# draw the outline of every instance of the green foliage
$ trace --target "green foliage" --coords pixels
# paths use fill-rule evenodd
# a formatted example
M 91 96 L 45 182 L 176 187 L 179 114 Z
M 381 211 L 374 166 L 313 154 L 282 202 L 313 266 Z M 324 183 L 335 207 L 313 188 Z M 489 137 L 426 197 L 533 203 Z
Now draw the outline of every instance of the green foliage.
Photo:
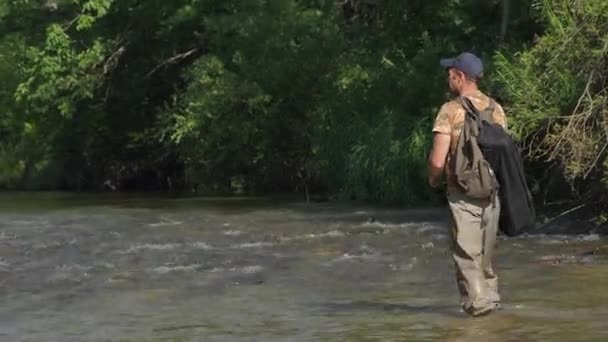
M 229 187 L 231 176 L 238 175 L 260 162 L 264 157 L 265 126 L 269 120 L 270 98 L 257 84 L 242 79 L 236 74 L 226 69 L 222 61 L 215 57 L 205 57 L 200 59 L 188 70 L 187 78 L 189 85 L 181 95 L 178 103 L 168 110 L 172 113 L 162 117 L 161 126 L 164 130 L 161 136 L 178 145 L 191 174 L 190 179 L 196 181 L 215 179 Z
M 572 182 L 582 179 L 593 180 L 598 173 L 605 172 L 606 168 L 602 165 L 607 147 L 606 116 L 608 79 L 605 75 L 608 57 L 608 2 L 600 0 L 579 1 L 559 0 L 544 0 L 542 9 L 547 31 L 533 47 L 512 57 L 505 53 L 496 54 L 497 77 L 504 96 L 509 101 L 508 112 L 512 115 L 511 128 L 516 135 L 526 141 L 532 158 L 559 162 L 563 167 L 567 176 Z
M 251 193 L 304 190 L 325 191 L 347 198 L 415 204 L 436 198 L 426 185 L 426 160 L 431 141 L 431 125 L 441 103 L 447 99 L 446 73 L 437 66 L 439 58 L 472 49 L 489 62 L 498 50 L 503 51 L 492 60 L 498 69 L 489 82 L 508 101 L 511 127 L 523 141 L 535 140 L 535 132 L 551 133 L 569 122 L 558 118 L 573 113 L 590 74 L 595 75 L 590 89 L 593 100 L 583 99 L 577 111 L 602 108 L 605 10 L 601 0 L 587 1 L 573 13 L 573 3 L 563 0 L 440 0 L 436 1 L 358 0 L 336 1 L 312 0 L 148 0 L 52 0 L 46 1 L 0 0 L 0 107 L 0 187 L 96 189 L 108 178 L 124 189 L 173 188 L 224 191 L 242 190 Z M 585 171 L 591 154 L 580 153 L 572 167 Z M 534 33 L 542 34 L 538 43 L 528 48 Z M 591 134 L 581 147 L 598 138 Z
M 57 112 L 64 116 L 69 117 L 76 111 L 76 104 L 80 101 L 93 98 L 95 91 L 99 86 L 104 78 L 93 69 L 100 67 L 105 55 L 103 43 L 98 40 L 94 41 L 91 47 L 80 51 L 76 50 L 75 43 L 59 25 L 55 24 L 48 27 L 45 46 L 41 49 L 34 47 L 28 49 L 25 56 L 26 60 L 23 72 L 25 81 L 18 86 L 15 94 L 17 101 L 26 102 L 29 111 L 39 113 Z
M 317 124 L 313 138 L 317 148 L 322 172 L 327 178 L 331 188 L 349 198 L 416 204 L 434 198 L 427 185 L 426 161 L 431 141 L 431 127 L 439 106 L 446 100 L 447 87 L 445 73 L 438 65 L 438 59 L 466 50 L 473 49 L 481 51 L 494 49 L 500 28 L 492 14 L 499 4 L 495 2 L 467 1 L 440 1 L 436 7 L 417 2 L 390 2 L 367 9 L 371 14 L 360 14 L 355 18 L 369 18 L 363 23 L 358 19 L 347 28 L 351 49 L 340 56 L 339 66 L 331 75 L 332 81 L 323 92 L 317 110 Z
M 24 119 L 13 100 L 13 93 L 21 78 L 18 66 L 20 56 L 19 52 L 24 48 L 23 42 L 19 37 L 12 35 L 7 35 L 0 40 L 0 79 L 4 80 L 0 84 L 0 186 L 5 187 L 15 187 L 18 183 L 24 168 L 23 162 L 24 148 L 28 143 L 25 139 L 29 133 L 29 131 L 24 123 Z
M 85 1 L 81 0 L 77 0 L 73 2 L 78 5 L 81 9 L 81 13 L 77 16 L 77 30 L 83 30 L 90 29 L 97 19 L 105 16 L 108 12 L 114 0 L 91 0 Z
M 160 118 L 162 137 L 176 145 L 183 159 L 189 179 L 210 190 L 229 190 L 233 179 L 239 179 L 248 191 L 293 191 L 293 186 L 300 181 L 298 175 L 304 164 L 311 163 L 310 135 L 314 122 L 315 98 L 326 80 L 323 74 L 332 69 L 341 44 L 334 15 L 323 12 L 324 6 L 313 3 L 309 5 L 294 1 L 233 3 L 225 14 L 207 18 L 210 44 L 214 52 L 200 58 L 185 70 L 184 79 L 187 85 Z

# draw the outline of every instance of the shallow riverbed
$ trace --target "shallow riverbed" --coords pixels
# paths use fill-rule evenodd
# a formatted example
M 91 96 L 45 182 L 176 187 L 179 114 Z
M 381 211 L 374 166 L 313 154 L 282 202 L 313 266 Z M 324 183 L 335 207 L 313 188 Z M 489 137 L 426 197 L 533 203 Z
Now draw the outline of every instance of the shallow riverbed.
M 608 340 L 608 259 L 604 253 L 608 242 L 598 235 L 537 235 L 499 240 L 497 266 L 501 282 L 503 310 L 481 319 L 470 319 L 460 312 L 452 265 L 449 258 L 445 209 L 390 210 L 338 204 L 305 204 L 265 199 L 183 199 L 53 194 L 1 194 L 0 205 L 0 341 L 604 341 Z

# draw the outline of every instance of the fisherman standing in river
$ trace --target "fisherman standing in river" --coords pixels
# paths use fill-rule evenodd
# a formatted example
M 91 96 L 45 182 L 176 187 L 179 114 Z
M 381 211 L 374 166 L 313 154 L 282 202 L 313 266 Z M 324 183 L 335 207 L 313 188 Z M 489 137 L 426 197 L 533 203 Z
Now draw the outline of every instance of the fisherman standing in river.
M 506 128 L 506 118 L 502 108 L 478 89 L 478 81 L 483 75 L 483 64 L 479 58 L 469 53 L 464 53 L 454 58 L 440 60 L 440 65 L 447 70 L 449 87 L 454 99 L 444 104 L 437 115 L 433 130 L 433 146 L 428 159 L 428 175 L 430 186 L 436 188 L 440 185 L 444 170 L 446 175 L 447 194 L 451 215 L 451 228 L 452 254 L 456 270 L 456 277 L 464 311 L 473 316 L 488 314 L 499 307 L 498 278 L 492 267 L 492 259 L 499 224 L 500 202 L 495 192 L 487 199 L 470 196 L 463 188 L 456 175 L 459 171 L 457 161 L 463 157 L 458 154 L 465 150 L 459 142 L 464 130 L 467 114 L 466 105 L 474 106 L 476 110 L 490 113 L 492 121 Z

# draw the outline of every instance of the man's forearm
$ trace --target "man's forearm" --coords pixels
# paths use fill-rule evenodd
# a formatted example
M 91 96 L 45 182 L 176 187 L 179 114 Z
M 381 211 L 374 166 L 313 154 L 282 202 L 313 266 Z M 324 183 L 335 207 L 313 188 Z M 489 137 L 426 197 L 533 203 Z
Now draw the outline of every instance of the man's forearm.
M 435 188 L 439 186 L 445 165 L 446 161 L 446 157 L 448 153 L 450 147 L 451 137 L 449 134 L 439 133 L 435 133 L 433 139 L 433 147 L 429 156 L 428 161 L 428 180 L 431 187 Z
M 443 168 L 439 168 L 429 163 L 428 168 L 428 179 L 429 185 L 433 188 L 437 188 L 440 184 L 441 178 L 443 174 Z

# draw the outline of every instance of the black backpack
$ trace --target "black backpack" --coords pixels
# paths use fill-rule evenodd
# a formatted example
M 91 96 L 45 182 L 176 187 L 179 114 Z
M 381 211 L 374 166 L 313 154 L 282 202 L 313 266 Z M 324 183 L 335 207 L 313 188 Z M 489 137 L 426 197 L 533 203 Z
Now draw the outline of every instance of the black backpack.
M 489 108 L 480 113 L 467 97 L 461 97 L 460 101 L 469 117 L 478 125 L 478 131 L 477 142 L 484 157 L 494 172 L 499 185 L 498 195 L 501 205 L 499 229 L 508 236 L 516 236 L 533 227 L 535 222 L 535 210 L 531 194 L 527 185 L 520 151 L 514 140 L 501 125 L 493 122 L 492 116 L 495 106 L 494 102 L 491 98 Z

